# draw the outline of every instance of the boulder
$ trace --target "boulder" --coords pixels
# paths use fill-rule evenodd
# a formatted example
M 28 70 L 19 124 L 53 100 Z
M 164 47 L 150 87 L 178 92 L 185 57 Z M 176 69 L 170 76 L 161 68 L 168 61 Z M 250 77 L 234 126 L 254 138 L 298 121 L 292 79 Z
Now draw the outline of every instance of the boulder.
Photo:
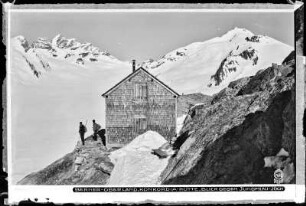
M 114 167 L 114 165 L 110 162 L 101 162 L 98 166 L 97 164 L 97 169 L 109 175 L 110 175 Z

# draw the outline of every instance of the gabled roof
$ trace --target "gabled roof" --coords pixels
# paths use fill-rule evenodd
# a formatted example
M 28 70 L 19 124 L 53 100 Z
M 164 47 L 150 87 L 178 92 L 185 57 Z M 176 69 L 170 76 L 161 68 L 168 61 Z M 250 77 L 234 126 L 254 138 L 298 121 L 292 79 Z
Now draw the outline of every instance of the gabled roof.
M 143 68 L 141 67 L 139 68 L 135 71 L 123 79 L 114 86 L 101 95 L 102 96 L 104 97 L 109 94 L 113 91 L 122 83 L 130 78 L 134 77 L 136 75 L 141 71 L 143 71 L 153 79 L 156 81 L 165 88 L 169 91 L 175 95 L 180 96 L 180 95 L 164 83 L 151 74 Z

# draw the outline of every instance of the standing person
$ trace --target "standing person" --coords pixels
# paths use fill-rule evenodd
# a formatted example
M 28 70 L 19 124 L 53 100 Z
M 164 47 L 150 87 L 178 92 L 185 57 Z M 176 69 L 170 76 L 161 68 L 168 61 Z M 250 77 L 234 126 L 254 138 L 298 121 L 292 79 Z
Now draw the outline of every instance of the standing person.
M 81 123 L 83 122 L 80 122 L 79 129 L 80 136 L 82 143 L 82 145 L 85 145 L 85 141 L 84 137 L 86 132 L 87 132 L 87 130 L 86 126 Z
M 99 135 L 101 138 L 103 144 L 106 148 L 106 140 L 105 133 L 105 129 L 101 129 L 99 133 Z
M 94 121 L 96 120 L 93 120 L 93 131 L 94 135 L 93 133 L 93 138 L 96 142 L 97 140 L 98 131 L 99 131 L 101 127 L 101 126 Z

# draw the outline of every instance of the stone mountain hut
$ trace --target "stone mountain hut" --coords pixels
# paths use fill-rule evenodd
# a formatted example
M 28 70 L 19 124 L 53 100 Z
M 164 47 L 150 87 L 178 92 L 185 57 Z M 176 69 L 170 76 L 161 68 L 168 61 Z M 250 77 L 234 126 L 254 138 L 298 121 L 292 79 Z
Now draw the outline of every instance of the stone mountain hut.
M 108 144 L 116 144 L 123 145 L 128 143 L 141 134 L 149 130 L 155 131 L 165 137 L 168 141 L 176 135 L 177 102 L 180 95 L 141 67 L 136 70 L 135 64 L 135 60 L 133 60 L 133 72 L 102 95 L 105 99 L 106 110 L 105 114 L 106 136 Z

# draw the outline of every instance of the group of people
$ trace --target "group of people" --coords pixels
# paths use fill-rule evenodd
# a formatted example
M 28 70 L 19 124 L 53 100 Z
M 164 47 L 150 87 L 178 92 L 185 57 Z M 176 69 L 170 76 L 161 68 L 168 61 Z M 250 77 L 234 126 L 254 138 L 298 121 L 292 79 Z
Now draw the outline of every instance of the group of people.
M 102 139 L 106 137 L 101 137 L 98 133 L 101 128 L 101 127 L 98 123 L 97 124 L 95 120 L 92 120 L 93 124 L 92 128 L 93 130 L 93 138 L 96 142 L 99 135 L 105 147 L 105 139 Z M 84 137 L 86 132 L 87 132 L 87 129 L 85 125 L 81 122 L 80 123 L 79 128 L 79 132 L 81 140 L 83 145 L 85 145 L 85 141 Z

